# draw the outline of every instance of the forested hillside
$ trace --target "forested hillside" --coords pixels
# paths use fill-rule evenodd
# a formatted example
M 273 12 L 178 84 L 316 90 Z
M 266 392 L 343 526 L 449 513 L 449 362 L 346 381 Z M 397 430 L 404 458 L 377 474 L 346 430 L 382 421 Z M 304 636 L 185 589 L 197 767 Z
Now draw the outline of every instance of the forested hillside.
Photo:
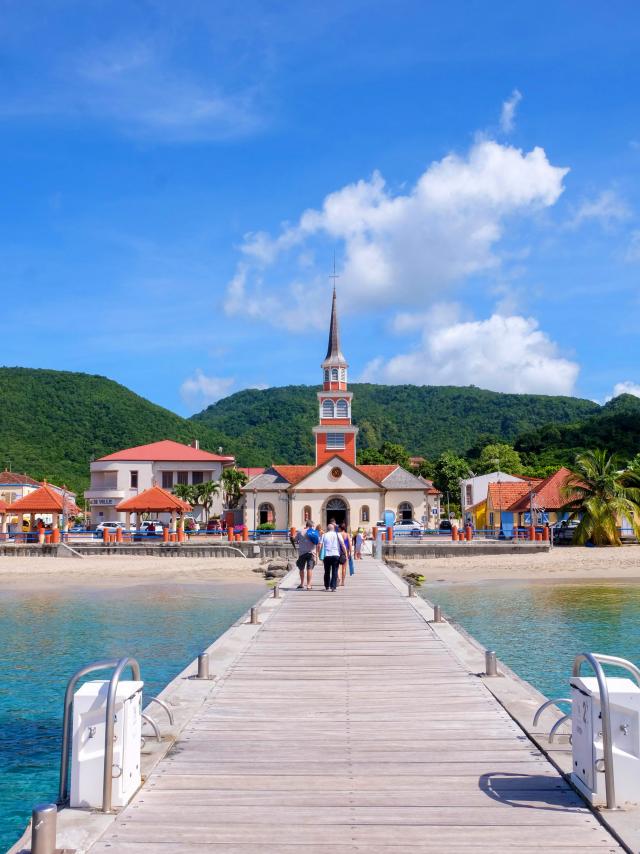
M 490 434 L 500 440 L 512 442 L 519 436 L 548 424 L 566 424 L 580 421 L 599 412 L 600 407 L 591 401 L 568 397 L 503 394 L 472 387 L 400 386 L 354 384 L 353 418 L 360 428 L 358 443 L 360 449 L 375 448 L 385 441 L 403 444 L 412 454 L 435 458 L 445 449 L 462 453 L 473 446 L 480 434 Z M 289 386 L 262 390 L 246 390 L 227 397 L 192 418 L 224 434 L 233 435 L 241 445 L 243 458 L 247 464 L 257 465 L 275 462 L 306 463 L 313 459 L 312 427 L 318 420 L 317 387 Z
M 80 490 L 87 487 L 90 460 L 122 448 L 167 438 L 187 443 L 198 437 L 203 448 L 214 451 L 219 447 L 236 456 L 240 465 L 267 465 L 273 462 L 306 463 L 313 461 L 312 426 L 318 422 L 316 387 L 300 386 L 243 391 L 228 397 L 188 420 L 156 405 L 108 378 L 80 373 L 19 368 L 0 368 L 0 469 L 6 466 Z M 378 449 L 384 442 L 402 444 L 410 454 L 434 459 L 448 449 L 473 460 L 488 441 L 513 443 L 526 465 L 544 465 L 569 460 L 582 448 L 603 447 L 629 457 L 640 451 L 640 399 L 625 394 L 602 407 L 590 401 L 564 397 L 500 394 L 476 388 L 354 385 L 354 419 L 360 428 L 359 450 Z
M 0 368 L 0 470 L 10 466 L 14 471 L 25 472 L 39 479 L 46 478 L 74 489 L 84 489 L 88 485 L 89 460 L 122 448 L 167 438 L 185 442 L 200 438 L 202 448 L 214 450 L 223 443 L 218 435 L 204 424 L 187 420 L 135 394 L 121 385 L 104 377 L 72 372 L 15 368 Z

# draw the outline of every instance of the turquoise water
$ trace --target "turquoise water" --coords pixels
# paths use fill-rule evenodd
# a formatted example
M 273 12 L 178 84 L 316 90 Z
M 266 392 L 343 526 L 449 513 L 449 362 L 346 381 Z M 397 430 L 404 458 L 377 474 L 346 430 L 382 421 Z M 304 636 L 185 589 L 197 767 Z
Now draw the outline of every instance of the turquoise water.
M 266 590 L 262 584 L 224 582 L 195 584 L 154 584 L 119 589 L 34 593 L 0 592 L 0 824 L 0 851 L 5 851 L 22 832 L 35 802 L 56 799 L 58 775 L 62 703 L 67 680 L 81 666 L 96 659 L 131 655 L 140 661 L 146 696 L 154 696 L 200 652 L 228 628 Z
M 484 646 L 495 650 L 498 657 L 520 676 L 532 684 L 548 697 L 566 696 L 574 655 L 584 651 L 618 655 L 640 664 L 640 585 L 633 583 L 609 584 L 531 584 L 519 583 L 489 583 L 482 585 L 424 585 L 423 595 L 431 601 L 440 604 L 445 614 L 463 627 Z

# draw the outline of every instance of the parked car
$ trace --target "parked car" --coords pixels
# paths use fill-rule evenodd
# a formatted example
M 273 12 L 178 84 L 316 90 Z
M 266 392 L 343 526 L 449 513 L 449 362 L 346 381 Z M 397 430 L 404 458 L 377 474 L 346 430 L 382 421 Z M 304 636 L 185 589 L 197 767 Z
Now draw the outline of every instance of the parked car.
M 452 524 L 450 520 L 448 519 L 444 519 L 440 521 L 439 526 L 439 530 L 442 531 L 449 531 L 449 533 L 452 529 Z
M 579 523 L 577 520 L 564 520 L 558 525 L 554 526 L 553 531 L 553 544 L 568 544 L 572 543 L 575 530 Z
M 423 526 L 414 520 L 401 519 L 403 520 L 397 520 L 393 527 L 394 534 L 417 536 L 423 535 Z
M 96 525 L 95 532 L 101 532 L 106 529 L 111 532 L 115 532 L 116 528 L 120 528 L 124 529 L 124 523 L 117 521 L 105 521 Z

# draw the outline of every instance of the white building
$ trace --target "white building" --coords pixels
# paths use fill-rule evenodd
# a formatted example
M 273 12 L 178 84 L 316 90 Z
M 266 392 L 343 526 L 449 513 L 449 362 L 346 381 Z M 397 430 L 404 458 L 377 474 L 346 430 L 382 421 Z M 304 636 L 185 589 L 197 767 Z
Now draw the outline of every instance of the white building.
M 91 510 L 91 518 L 93 525 L 105 521 L 125 521 L 124 515 L 115 512 L 115 506 L 125 499 L 130 498 L 155 484 L 170 491 L 178 484 L 199 484 L 209 481 L 220 481 L 223 469 L 235 464 L 233 456 L 224 456 L 201 450 L 197 440 L 188 446 L 171 440 L 164 440 L 158 442 L 126 449 L 103 457 L 91 463 L 91 485 L 84 495 Z M 211 509 L 211 515 L 220 514 L 223 508 L 221 490 Z M 202 512 L 200 507 L 195 512 Z
M 385 510 L 392 510 L 398 520 L 412 520 L 431 528 L 436 528 L 440 518 L 440 493 L 432 484 L 397 465 L 356 465 L 356 440 L 358 429 L 352 422 L 351 407 L 353 393 L 348 390 L 348 365 L 340 347 L 335 291 L 334 291 L 327 353 L 322 365 L 322 387 L 318 393 L 318 425 L 312 429 L 316 440 L 315 465 L 274 465 L 250 480 L 245 486 L 244 523 L 251 530 L 266 524 L 281 530 L 300 528 L 310 519 L 325 528 L 331 519 L 353 530 L 359 527 L 370 529 L 382 519 Z

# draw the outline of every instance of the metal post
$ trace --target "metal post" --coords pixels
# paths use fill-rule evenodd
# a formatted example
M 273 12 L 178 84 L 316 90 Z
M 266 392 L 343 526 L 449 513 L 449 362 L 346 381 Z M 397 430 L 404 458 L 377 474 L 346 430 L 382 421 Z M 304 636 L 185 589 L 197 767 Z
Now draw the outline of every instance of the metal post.
M 433 606 L 434 615 L 433 620 L 434 623 L 442 623 L 443 621 L 442 619 L 441 606 L 437 604 Z
M 376 560 L 382 560 L 382 531 L 379 529 L 377 529 L 376 534 L 376 538 L 374 544 L 374 556 Z
M 276 599 L 280 598 L 280 589 L 279 585 L 275 585 L 274 588 L 273 594 L 273 598 Z
M 495 651 L 485 650 L 485 675 L 487 676 L 494 677 L 498 675 L 497 660 Z
M 259 624 L 258 613 L 258 609 L 257 607 L 253 607 L 251 608 L 250 617 L 250 624 L 254 625 Z
M 105 718 L 105 739 L 103 773 L 103 794 L 102 813 L 112 813 L 113 764 L 115 710 L 117 689 L 122 672 L 128 665 L 131 669 L 134 681 L 140 681 L 140 669 L 136 660 L 128 657 L 123 657 L 119 661 L 110 679 L 108 688 Z
M 410 598 L 414 598 L 416 596 L 415 589 L 414 585 L 412 583 L 408 583 L 408 595 Z
M 56 834 L 57 808 L 56 804 L 50 803 L 43 803 L 35 806 L 32 811 L 32 821 L 31 854 L 55 854 L 56 850 Z
M 197 664 L 197 678 L 200 679 L 205 679 L 205 680 L 210 678 L 209 667 L 209 654 L 205 652 L 198 655 Z

